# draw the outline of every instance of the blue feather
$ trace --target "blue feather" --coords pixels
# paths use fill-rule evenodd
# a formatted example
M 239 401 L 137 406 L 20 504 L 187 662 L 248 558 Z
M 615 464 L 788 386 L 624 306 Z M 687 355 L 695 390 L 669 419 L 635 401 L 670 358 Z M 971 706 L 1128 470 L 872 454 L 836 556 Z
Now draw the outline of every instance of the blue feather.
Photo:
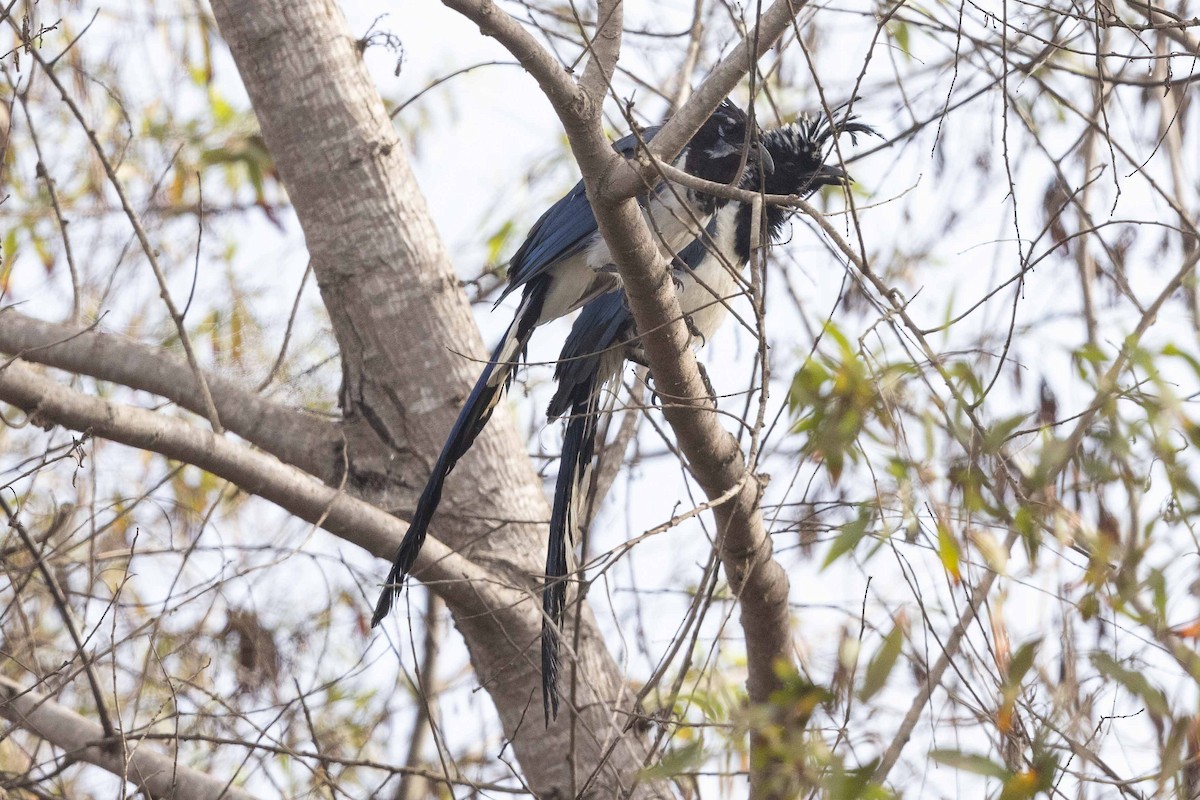
M 497 301 L 497 305 L 516 289 L 565 260 L 583 251 L 599 237 L 598 226 L 581 180 L 563 197 L 546 210 L 535 223 L 521 246 L 510 260 L 508 274 L 509 283 Z M 613 143 L 613 149 L 623 155 L 631 155 L 639 144 L 639 135 L 629 134 Z M 649 142 L 661 127 L 654 126 L 642 130 L 640 137 L 641 141 Z

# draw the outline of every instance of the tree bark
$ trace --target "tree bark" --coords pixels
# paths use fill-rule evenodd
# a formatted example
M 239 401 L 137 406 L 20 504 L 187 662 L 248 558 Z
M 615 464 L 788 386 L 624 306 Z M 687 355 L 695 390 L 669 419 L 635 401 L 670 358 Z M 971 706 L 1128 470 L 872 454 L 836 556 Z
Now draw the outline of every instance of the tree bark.
M 303 227 L 314 271 L 341 348 L 350 491 L 373 497 L 404 517 L 414 489 L 418 490 L 478 370 L 478 363 L 453 353 L 485 358 L 467 303 L 408 166 L 404 149 L 362 64 L 360 49 L 333 0 L 268 0 L 251 4 L 219 0 L 212 4 L 219 28 L 230 46 L 280 174 Z M 548 515 L 544 494 L 510 418 L 499 412 L 450 479 L 433 533 L 454 550 L 496 574 L 498 580 L 528 593 L 517 615 L 508 610 L 501 619 L 467 612 L 452 593 L 443 596 L 466 642 L 479 683 L 488 690 L 533 791 L 541 797 L 573 796 L 587 784 L 589 796 L 617 798 L 632 787 L 646 754 L 645 744 L 625 730 L 632 699 L 586 608 L 580 615 L 578 720 L 573 735 L 570 711 L 547 731 L 541 725 L 537 647 L 541 621 L 536 596 Z M 635 797 L 658 793 L 654 785 L 638 785 Z

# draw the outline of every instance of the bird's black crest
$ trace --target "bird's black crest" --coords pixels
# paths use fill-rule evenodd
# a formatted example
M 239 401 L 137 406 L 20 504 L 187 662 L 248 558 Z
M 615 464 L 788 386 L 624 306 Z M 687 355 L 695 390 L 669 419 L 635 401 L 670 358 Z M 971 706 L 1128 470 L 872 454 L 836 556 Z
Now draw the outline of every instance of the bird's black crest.
M 840 165 L 824 163 L 830 154 L 832 138 L 847 133 L 855 140 L 858 134 L 877 135 L 873 128 L 858 121 L 854 115 L 846 115 L 835 122 L 829 116 L 801 114 L 797 121 L 762 134 L 762 146 L 770 155 L 774 165 L 773 173 L 762 175 L 756 166 L 748 171 L 741 184 L 742 188 L 778 195 L 795 195 L 806 198 L 823 186 L 848 184 L 851 179 Z M 791 212 L 786 206 L 770 205 L 765 211 L 769 237 L 774 240 Z M 749 253 L 749 215 L 747 206 L 739 216 L 737 233 L 739 253 Z

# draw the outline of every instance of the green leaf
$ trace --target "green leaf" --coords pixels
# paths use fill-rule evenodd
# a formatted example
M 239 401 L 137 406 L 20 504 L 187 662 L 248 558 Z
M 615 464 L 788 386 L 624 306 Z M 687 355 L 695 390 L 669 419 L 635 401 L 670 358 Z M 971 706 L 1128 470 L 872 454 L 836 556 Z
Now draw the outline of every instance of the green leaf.
M 514 224 L 512 220 L 508 220 L 502 224 L 498 230 L 488 239 L 486 244 L 487 252 L 486 262 L 490 264 L 498 263 L 500 259 L 500 255 L 511 235 L 514 229 Z
M 884 800 L 895 796 L 885 788 L 871 782 L 879 761 L 873 761 L 859 767 L 847 769 L 840 763 L 834 765 L 829 774 L 825 787 L 827 800 Z
M 825 569 L 843 555 L 854 549 L 866 534 L 870 525 L 874 518 L 873 509 L 863 506 L 855 519 L 843 525 L 840 531 L 831 544 L 830 549 L 823 562 L 821 569 Z
M 232 105 L 214 91 L 210 91 L 210 109 L 214 119 L 219 125 L 226 125 L 233 121 L 236 115 L 236 112 Z
M 901 652 L 903 643 L 903 629 L 899 621 L 894 626 L 892 630 L 885 638 L 881 646 L 868 664 L 859 696 L 862 701 L 868 700 L 884 686 Z
M 939 521 L 937 526 L 938 534 L 938 555 L 944 568 L 951 574 L 956 582 L 961 581 L 960 561 L 961 557 L 960 549 L 957 541 L 947 526 Z
M 666 754 L 660 762 L 641 771 L 640 776 L 646 780 L 659 780 L 668 779 L 684 772 L 693 770 L 701 764 L 706 757 L 704 752 L 702 743 L 698 740 L 694 740 L 675 750 Z
M 1166 698 L 1161 690 L 1153 686 L 1142 673 L 1125 668 L 1106 653 L 1098 651 L 1091 654 L 1090 659 L 1094 667 L 1103 674 L 1120 684 L 1143 701 L 1150 713 L 1161 718 L 1170 716 L 1170 709 Z
M 17 235 L 15 226 L 7 231 L 0 247 L 0 292 L 6 293 L 18 252 Z
M 983 445 L 985 452 L 989 454 L 997 454 L 1014 431 L 1023 424 L 1029 415 L 1020 414 L 998 422 L 989 428 L 985 437 Z
M 1184 360 L 1189 364 L 1196 375 L 1200 378 L 1200 361 L 1196 357 L 1185 352 L 1179 348 L 1174 344 L 1168 344 L 1163 348 L 1162 353 L 1165 356 L 1177 357 Z
M 930 758 L 936 762 L 970 773 L 1003 780 L 1007 780 L 1012 773 L 1002 765 L 996 763 L 985 756 L 965 753 L 957 750 L 935 750 L 930 752 Z
M 1005 685 L 1010 686 L 1019 686 L 1025 675 L 1033 664 L 1040 640 L 1034 640 L 1021 645 L 1010 660 Z
M 903 23 L 899 23 L 893 26 L 892 33 L 897 43 L 906 56 L 911 57 L 909 46 L 909 28 L 907 24 Z

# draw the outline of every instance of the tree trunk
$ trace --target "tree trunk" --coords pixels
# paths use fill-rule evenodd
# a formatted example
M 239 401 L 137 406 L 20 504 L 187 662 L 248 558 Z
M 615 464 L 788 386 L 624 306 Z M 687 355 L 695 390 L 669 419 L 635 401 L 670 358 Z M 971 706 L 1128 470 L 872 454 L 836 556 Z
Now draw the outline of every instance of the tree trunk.
M 304 230 L 310 257 L 342 354 L 348 490 L 405 517 L 477 372 L 479 363 L 455 354 L 485 357 L 470 310 L 408 165 L 404 150 L 362 63 L 360 49 L 333 0 L 268 0 L 252 3 L 215 0 L 212 5 L 220 30 L 230 46 L 277 167 Z M 644 743 L 625 731 L 631 700 L 623 679 L 586 610 L 579 645 L 579 715 L 573 736 L 570 711 L 547 731 L 542 727 L 537 647 L 541 621 L 536 576 L 541 573 L 548 512 L 541 486 L 509 415 L 500 412 L 450 479 L 432 535 L 495 574 L 498 581 L 530 591 L 519 613 L 505 612 L 504 619 L 465 613 L 470 586 L 431 585 L 445 600 L 466 642 L 478 681 L 490 694 L 532 790 L 541 797 L 587 796 L 619 797 L 632 788 L 647 751 Z M 634 796 L 657 795 L 661 787 L 638 785 Z M 341 451 L 327 453 L 331 463 L 341 466 Z M 574 771 L 568 757 L 573 741 L 576 752 Z

